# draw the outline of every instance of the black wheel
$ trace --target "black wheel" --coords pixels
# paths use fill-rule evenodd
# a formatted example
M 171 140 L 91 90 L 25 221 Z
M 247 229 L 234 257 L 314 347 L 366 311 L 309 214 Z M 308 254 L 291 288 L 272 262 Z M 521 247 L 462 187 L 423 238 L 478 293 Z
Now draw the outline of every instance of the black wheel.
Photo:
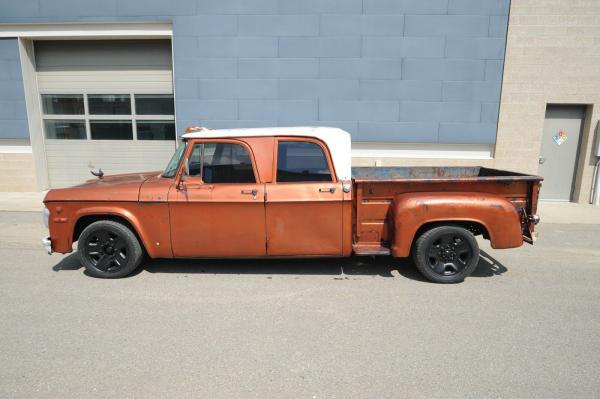
M 89 273 L 94 277 L 107 278 L 118 278 L 126 276 L 135 270 L 140 264 L 143 257 L 143 250 L 135 234 L 126 226 L 120 223 L 113 221 L 104 220 L 95 222 L 86 227 L 81 234 L 78 241 L 78 253 L 83 264 Z
M 458 226 L 439 226 L 426 231 L 416 240 L 413 249 L 413 260 L 416 266 L 423 276 L 432 282 L 441 283 L 460 283 L 476 269 L 479 259 L 479 249 L 478 244 L 473 234 L 466 229 Z

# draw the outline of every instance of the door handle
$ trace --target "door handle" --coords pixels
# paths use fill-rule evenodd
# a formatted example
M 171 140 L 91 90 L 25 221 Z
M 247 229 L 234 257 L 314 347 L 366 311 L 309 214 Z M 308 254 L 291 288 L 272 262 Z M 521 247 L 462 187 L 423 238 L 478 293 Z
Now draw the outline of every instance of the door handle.
M 258 190 L 257 189 L 253 189 L 251 190 L 245 189 L 247 190 L 241 190 L 241 194 L 246 195 L 252 195 L 253 199 L 257 199 Z
M 539 159 L 539 164 L 541 164 L 545 163 L 546 159 L 545 157 L 540 156 Z
M 336 189 L 335 187 L 332 187 L 328 188 L 319 188 L 318 192 L 328 192 L 332 194 L 335 193 Z

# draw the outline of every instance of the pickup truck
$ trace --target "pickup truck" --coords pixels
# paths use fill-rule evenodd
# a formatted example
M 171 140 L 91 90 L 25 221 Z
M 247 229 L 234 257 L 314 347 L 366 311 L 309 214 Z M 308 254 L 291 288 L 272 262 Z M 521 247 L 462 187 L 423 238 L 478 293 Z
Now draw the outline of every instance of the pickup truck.
M 164 171 L 106 176 L 96 172 L 97 178 L 75 187 L 49 190 L 44 200 L 49 236 L 43 241 L 49 252 L 69 253 L 75 243 L 82 263 L 91 275 L 103 278 L 117 278 L 131 274 L 146 258 L 256 258 L 380 256 L 411 257 L 425 278 L 438 283 L 462 282 L 478 266 L 479 248 L 475 236 L 482 235 L 495 249 L 514 248 L 534 241 L 537 203 L 542 178 L 481 167 L 351 167 L 351 141 L 349 133 L 336 128 L 312 127 L 216 130 L 195 129 L 183 135 L 179 146 Z

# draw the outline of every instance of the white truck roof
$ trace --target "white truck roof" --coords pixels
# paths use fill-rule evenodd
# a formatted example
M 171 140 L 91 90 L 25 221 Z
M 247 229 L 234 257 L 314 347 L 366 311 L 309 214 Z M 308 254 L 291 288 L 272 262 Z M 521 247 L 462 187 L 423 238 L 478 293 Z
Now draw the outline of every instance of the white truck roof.
M 318 139 L 322 141 L 328 146 L 332 159 L 338 180 L 351 180 L 351 137 L 349 133 L 339 128 L 327 127 L 270 127 L 266 128 L 214 129 L 202 129 L 198 131 L 183 134 L 183 138 L 187 139 L 192 138 L 215 138 L 240 137 L 281 136 L 290 136 L 309 137 Z

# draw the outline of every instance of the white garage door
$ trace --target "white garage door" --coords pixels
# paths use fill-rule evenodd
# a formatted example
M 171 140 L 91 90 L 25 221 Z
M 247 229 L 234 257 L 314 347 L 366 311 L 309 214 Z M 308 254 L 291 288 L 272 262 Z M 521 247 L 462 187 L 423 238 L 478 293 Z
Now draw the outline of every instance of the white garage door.
M 80 183 L 91 178 L 89 170 L 100 168 L 107 174 L 159 170 L 164 168 L 175 147 L 176 139 L 172 77 L 171 45 L 169 40 L 58 40 L 35 42 L 36 65 L 38 86 L 40 95 L 47 162 L 50 187 L 62 187 Z

